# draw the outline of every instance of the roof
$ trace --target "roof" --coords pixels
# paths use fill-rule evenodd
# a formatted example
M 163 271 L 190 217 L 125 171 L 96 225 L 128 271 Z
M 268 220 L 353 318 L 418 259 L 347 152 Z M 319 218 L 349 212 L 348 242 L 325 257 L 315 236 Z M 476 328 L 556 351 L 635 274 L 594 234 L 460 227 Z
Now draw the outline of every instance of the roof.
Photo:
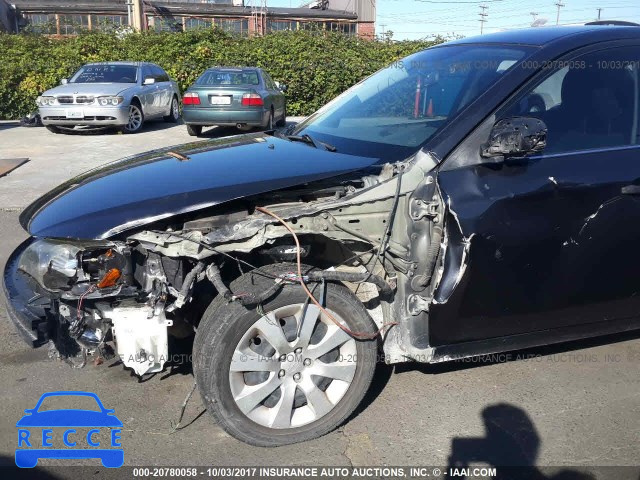
M 248 71 L 261 71 L 263 70 L 259 67 L 247 67 L 227 66 L 214 66 L 206 68 L 206 71 L 218 70 L 223 71 L 233 71 L 237 72 Z
M 561 26 L 529 28 L 505 31 L 460 39 L 445 43 L 446 45 L 459 44 L 482 43 L 515 44 L 541 46 L 556 41 L 571 38 L 576 41 L 582 36 L 585 44 L 595 41 L 611 40 L 627 38 L 640 38 L 640 26 L 583 25 L 578 26 Z
M 267 10 L 267 16 L 287 17 L 296 18 L 325 18 L 348 19 L 354 20 L 358 18 L 355 13 L 347 11 L 326 9 L 322 10 L 317 9 L 269 7 Z
M 114 14 L 127 15 L 127 8 L 124 0 L 92 0 L 80 0 L 76 1 L 66 0 L 11 0 L 22 13 L 71 13 Z M 248 17 L 253 12 L 251 7 L 234 6 L 225 4 L 173 2 L 159 1 L 145 1 L 144 6 L 147 15 L 174 16 L 225 16 Z M 323 10 L 304 8 L 273 8 L 269 7 L 265 10 L 267 16 L 282 18 L 336 19 L 357 20 L 357 15 L 353 12 L 338 10 Z
M 84 65 L 118 65 L 135 66 L 137 67 L 147 65 L 156 65 L 150 62 L 130 61 L 105 61 L 103 62 L 90 62 Z

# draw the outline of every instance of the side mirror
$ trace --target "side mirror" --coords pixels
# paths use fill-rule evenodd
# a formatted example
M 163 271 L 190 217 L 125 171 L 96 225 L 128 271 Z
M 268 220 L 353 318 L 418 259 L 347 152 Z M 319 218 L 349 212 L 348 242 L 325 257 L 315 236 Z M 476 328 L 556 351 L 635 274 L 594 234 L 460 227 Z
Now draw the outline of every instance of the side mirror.
M 156 81 L 154 77 L 146 77 L 145 79 L 144 77 L 143 85 L 151 85 L 155 84 Z
M 68 83 L 68 79 L 67 78 L 63 78 L 62 80 L 61 78 L 60 84 L 62 85 L 66 85 Z
M 531 117 L 511 117 L 499 121 L 494 125 L 489 136 L 488 142 L 481 146 L 481 155 L 483 158 L 492 159 L 493 163 L 498 163 L 510 158 L 522 158 L 543 151 L 546 145 L 547 131 L 547 127 L 543 121 L 539 119 Z

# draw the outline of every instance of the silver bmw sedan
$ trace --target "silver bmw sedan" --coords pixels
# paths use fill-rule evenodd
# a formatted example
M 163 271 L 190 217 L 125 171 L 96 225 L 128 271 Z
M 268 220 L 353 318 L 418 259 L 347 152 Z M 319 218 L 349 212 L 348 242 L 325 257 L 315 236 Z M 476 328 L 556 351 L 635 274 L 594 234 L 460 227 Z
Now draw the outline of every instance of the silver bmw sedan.
M 61 85 L 46 91 L 36 99 L 43 124 L 51 131 L 56 133 L 75 128 L 91 129 L 109 127 L 118 127 L 125 133 L 134 133 L 139 131 L 146 120 L 161 118 L 169 122 L 175 122 L 180 118 L 179 89 L 177 85 L 162 68 L 152 63 L 136 62 L 90 63 L 82 67 L 69 79 L 62 79 Z

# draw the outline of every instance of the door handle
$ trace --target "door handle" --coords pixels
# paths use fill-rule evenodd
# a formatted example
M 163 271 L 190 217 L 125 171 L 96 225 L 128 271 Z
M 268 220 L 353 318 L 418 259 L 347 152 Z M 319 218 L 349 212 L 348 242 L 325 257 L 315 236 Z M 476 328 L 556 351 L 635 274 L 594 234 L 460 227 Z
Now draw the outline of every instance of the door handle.
M 623 186 L 621 189 L 621 193 L 627 195 L 640 195 L 640 185 L 630 184 L 632 185 Z

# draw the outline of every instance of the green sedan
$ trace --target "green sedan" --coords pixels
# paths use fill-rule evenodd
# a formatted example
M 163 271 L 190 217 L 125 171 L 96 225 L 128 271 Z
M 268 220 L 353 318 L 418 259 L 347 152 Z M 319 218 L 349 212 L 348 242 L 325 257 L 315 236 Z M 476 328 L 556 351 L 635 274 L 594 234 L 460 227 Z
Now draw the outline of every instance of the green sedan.
M 286 123 L 286 101 L 283 92 L 285 88 L 276 82 L 262 69 L 253 67 L 244 68 L 217 67 L 206 70 L 186 92 L 183 97 L 183 118 L 189 135 L 196 136 L 200 135 L 204 126 L 235 126 L 241 130 L 248 130 L 255 127 L 271 130 L 275 125 L 282 126 Z

